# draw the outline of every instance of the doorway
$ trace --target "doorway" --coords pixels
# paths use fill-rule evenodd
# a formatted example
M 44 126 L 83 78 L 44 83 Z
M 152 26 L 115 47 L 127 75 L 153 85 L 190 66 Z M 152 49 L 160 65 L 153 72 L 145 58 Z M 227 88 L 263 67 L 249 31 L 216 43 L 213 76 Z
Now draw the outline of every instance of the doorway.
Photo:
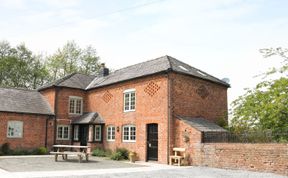
M 88 139 L 89 125 L 79 125 L 79 135 L 80 145 L 83 146 L 87 146 Z
M 151 160 L 158 161 L 158 124 L 148 124 L 147 127 L 147 160 Z

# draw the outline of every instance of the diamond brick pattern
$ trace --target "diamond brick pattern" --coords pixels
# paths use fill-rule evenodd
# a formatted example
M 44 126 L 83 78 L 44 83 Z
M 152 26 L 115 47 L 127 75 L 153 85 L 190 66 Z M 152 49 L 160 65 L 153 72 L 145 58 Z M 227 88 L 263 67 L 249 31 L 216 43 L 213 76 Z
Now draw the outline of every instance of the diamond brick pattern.
M 144 92 L 148 94 L 150 96 L 152 96 L 157 93 L 157 92 L 160 88 L 160 86 L 155 83 L 152 81 L 151 81 L 144 90 Z
M 113 95 L 108 91 L 106 91 L 104 95 L 102 97 L 103 100 L 107 103 L 112 99 Z
M 197 87 L 196 93 L 203 99 L 207 98 L 209 96 L 209 92 L 207 88 L 203 85 L 201 85 L 198 89 Z

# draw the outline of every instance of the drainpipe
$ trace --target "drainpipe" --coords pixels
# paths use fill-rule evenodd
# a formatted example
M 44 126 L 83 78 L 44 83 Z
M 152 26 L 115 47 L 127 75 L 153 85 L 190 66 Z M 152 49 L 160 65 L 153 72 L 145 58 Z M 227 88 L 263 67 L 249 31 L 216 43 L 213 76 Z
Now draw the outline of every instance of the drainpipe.
M 57 128 L 57 124 L 58 108 L 58 96 L 60 88 L 59 89 L 56 85 L 55 87 L 55 92 L 54 107 L 55 118 L 54 121 L 54 142 L 53 140 L 54 145 L 56 144 Z
M 47 141 L 48 135 L 47 137 L 48 131 L 48 118 L 51 116 L 46 116 L 46 120 L 45 131 L 45 146 L 47 149 Z
M 170 129 L 171 125 L 171 80 L 169 76 L 169 73 L 167 73 L 168 85 L 167 83 L 168 99 L 168 130 L 167 128 L 168 135 L 167 150 L 167 159 L 169 165 L 170 150 L 170 146 L 171 128 Z

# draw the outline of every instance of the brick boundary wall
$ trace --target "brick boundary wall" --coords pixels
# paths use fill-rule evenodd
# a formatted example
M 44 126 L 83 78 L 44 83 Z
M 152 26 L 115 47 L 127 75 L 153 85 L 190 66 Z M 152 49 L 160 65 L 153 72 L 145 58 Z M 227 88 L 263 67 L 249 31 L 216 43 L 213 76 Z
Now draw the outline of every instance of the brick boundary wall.
M 195 156 L 192 162 L 193 165 L 214 167 L 221 168 L 234 169 L 238 169 L 254 171 L 265 172 L 270 172 L 284 175 L 288 175 L 288 144 L 253 144 L 231 143 L 210 143 L 208 144 L 199 144 L 196 153 L 192 156 Z

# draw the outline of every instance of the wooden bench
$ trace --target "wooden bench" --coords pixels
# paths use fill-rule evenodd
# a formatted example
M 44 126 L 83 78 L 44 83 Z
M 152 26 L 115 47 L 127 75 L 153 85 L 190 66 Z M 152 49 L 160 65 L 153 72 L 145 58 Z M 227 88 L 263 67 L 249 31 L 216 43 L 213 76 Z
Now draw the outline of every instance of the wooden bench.
M 51 152 L 49 153 L 55 155 L 55 159 L 56 163 L 58 160 L 58 156 L 61 155 L 62 155 L 63 160 L 67 160 L 68 159 L 68 155 L 77 156 L 78 156 L 79 162 L 83 162 L 82 161 L 85 156 L 86 160 L 87 161 L 88 161 L 89 155 L 88 153 L 82 152 L 65 151 L 64 151 L 58 151 L 54 152 Z
M 68 159 L 68 155 L 77 156 L 78 156 L 80 162 L 82 161 L 85 156 L 87 162 L 88 160 L 89 162 L 88 158 L 89 158 L 88 148 L 89 150 L 90 146 L 86 146 L 72 145 L 53 145 L 54 151 L 52 151 L 49 153 L 55 155 L 55 161 L 58 161 L 58 156 L 61 155 L 62 155 L 63 160 L 67 160 Z M 73 150 L 75 151 L 70 151 Z M 55 151 L 56 150 L 58 151 Z
M 176 165 L 181 166 L 181 160 L 184 159 L 185 155 L 185 153 L 186 149 L 184 148 L 173 148 L 174 154 L 175 155 L 170 156 L 169 159 L 169 163 L 170 165 Z M 174 164 L 173 164 L 173 160 L 174 160 Z

